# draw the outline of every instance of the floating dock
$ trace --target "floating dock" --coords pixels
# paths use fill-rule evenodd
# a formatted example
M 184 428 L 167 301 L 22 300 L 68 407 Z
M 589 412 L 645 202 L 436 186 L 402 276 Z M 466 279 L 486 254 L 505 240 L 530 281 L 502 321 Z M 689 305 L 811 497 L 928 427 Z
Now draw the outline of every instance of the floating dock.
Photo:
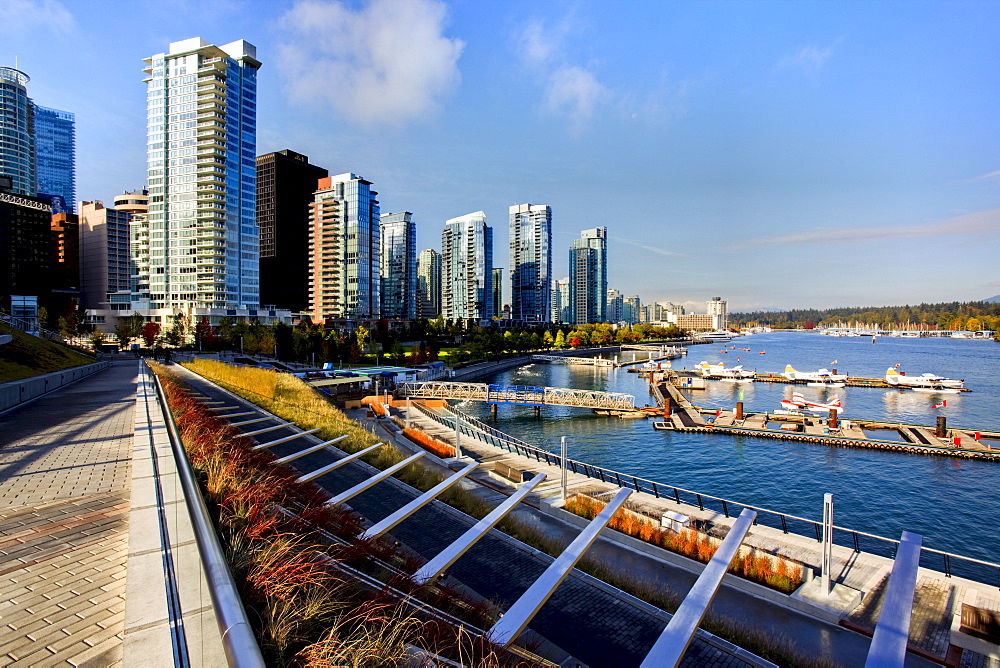
M 939 428 L 868 420 L 833 420 L 803 416 L 777 415 L 766 413 L 742 413 L 740 405 L 736 411 L 699 409 L 692 404 L 669 379 L 663 382 L 652 385 L 657 402 L 664 414 L 664 420 L 654 423 L 655 428 L 681 432 L 723 434 L 810 443 L 839 447 L 850 447 L 885 450 L 914 454 L 933 455 L 1000 461 L 1000 432 L 945 428 L 943 423 Z M 867 432 L 882 431 L 899 436 L 902 440 L 873 438 Z

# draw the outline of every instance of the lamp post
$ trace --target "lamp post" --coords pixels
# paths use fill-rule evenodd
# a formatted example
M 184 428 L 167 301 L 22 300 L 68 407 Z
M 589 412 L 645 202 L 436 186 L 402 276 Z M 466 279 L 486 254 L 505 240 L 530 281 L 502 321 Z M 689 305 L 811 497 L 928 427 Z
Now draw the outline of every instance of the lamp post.
M 562 499 L 565 503 L 567 496 L 567 438 L 564 436 L 561 437 L 561 485 Z

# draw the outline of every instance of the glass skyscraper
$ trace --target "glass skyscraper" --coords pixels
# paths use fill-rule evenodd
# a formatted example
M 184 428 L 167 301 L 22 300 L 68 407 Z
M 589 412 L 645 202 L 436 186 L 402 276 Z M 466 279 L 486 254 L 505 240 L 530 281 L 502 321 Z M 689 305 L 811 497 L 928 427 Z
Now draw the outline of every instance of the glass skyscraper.
M 27 84 L 30 78 L 21 71 L 7 67 L 0 67 L 0 175 L 12 178 L 11 193 L 34 197 L 37 193 L 37 168 L 34 137 L 35 106 L 27 93 Z
M 75 164 L 75 117 L 73 113 L 35 105 L 34 116 L 34 130 L 37 171 L 37 189 L 39 196 L 52 198 L 53 203 L 53 213 L 74 213 L 76 209 Z
M 551 318 L 551 268 L 552 264 L 551 249 L 551 207 L 544 205 L 521 204 L 509 207 L 509 226 L 510 274 L 511 292 L 510 296 L 511 318 L 517 320 L 548 322 Z
M 416 284 L 417 280 L 416 230 L 410 211 L 381 215 L 381 317 L 413 320 L 417 314 Z
M 581 232 L 581 238 L 574 241 L 569 253 L 570 282 L 569 289 L 569 301 L 571 324 L 581 324 L 606 322 L 607 276 L 607 227 L 599 227 Z
M 445 228 L 442 234 L 442 316 L 449 319 L 459 319 L 484 320 L 492 318 L 493 229 L 486 225 L 486 215 L 482 210 L 446 221 Z
M 441 311 L 441 290 L 442 272 L 441 255 L 432 249 L 425 249 L 419 253 L 417 268 L 417 317 L 430 319 L 439 317 Z
M 256 196 L 256 124 L 257 72 L 256 47 L 243 40 L 216 47 L 198 37 L 170 44 L 169 52 L 146 58 L 147 110 L 147 154 L 149 194 L 148 233 L 148 264 L 139 282 L 148 292 L 148 302 L 136 304 L 136 308 L 181 310 L 206 309 L 255 309 L 259 304 L 259 233 L 255 218 Z

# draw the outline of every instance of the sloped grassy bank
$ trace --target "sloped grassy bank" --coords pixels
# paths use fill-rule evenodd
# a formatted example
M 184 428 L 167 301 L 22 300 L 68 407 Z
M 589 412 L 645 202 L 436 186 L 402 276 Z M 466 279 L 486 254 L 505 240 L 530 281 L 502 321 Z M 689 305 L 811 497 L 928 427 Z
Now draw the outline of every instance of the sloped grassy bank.
M 347 452 L 355 452 L 377 442 L 375 436 L 345 415 L 321 394 L 298 378 L 270 370 L 232 366 L 212 360 L 193 360 L 183 366 L 304 429 L 321 428 L 317 435 L 326 441 L 346 433 L 350 436 L 336 445 Z M 701 625 L 704 629 L 779 665 L 821 667 L 832 664 L 799 651 L 793 640 L 785 636 L 775 637 L 735 620 L 709 614 Z M 683 597 L 657 582 L 638 579 L 626 572 L 604 563 L 584 557 L 576 568 L 669 612 L 675 611 Z M 507 516 L 496 529 L 552 556 L 558 556 L 567 545 Z M 479 520 L 492 510 L 492 505 L 455 485 L 437 498 Z M 423 467 L 418 462 L 397 473 L 395 477 L 424 492 L 444 479 L 439 474 Z M 363 459 L 372 465 L 383 470 L 404 459 L 404 455 L 388 446 Z M 418 566 L 414 564 L 407 572 L 414 572 Z M 421 438 L 410 438 L 421 445 Z
M 275 465 L 273 454 L 252 450 L 253 441 L 187 395 L 181 379 L 155 364 L 185 448 L 214 519 L 235 580 L 268 666 L 358 666 L 397 665 L 411 646 L 472 666 L 530 666 L 536 664 L 485 641 L 475 630 L 490 627 L 498 613 L 488 602 L 469 599 L 454 589 L 434 584 L 417 586 L 405 574 L 417 566 L 389 540 L 358 541 L 354 538 L 362 529 L 362 519 L 351 511 L 324 505 L 327 495 L 314 484 L 296 482 L 298 473 L 285 465 Z

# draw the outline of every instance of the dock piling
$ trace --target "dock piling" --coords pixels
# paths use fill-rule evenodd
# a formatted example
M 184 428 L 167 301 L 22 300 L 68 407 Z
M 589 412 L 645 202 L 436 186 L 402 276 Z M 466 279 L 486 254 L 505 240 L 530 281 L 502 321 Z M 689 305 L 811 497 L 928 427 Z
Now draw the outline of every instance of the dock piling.
M 937 416 L 935 436 L 942 438 L 947 437 L 946 416 Z

